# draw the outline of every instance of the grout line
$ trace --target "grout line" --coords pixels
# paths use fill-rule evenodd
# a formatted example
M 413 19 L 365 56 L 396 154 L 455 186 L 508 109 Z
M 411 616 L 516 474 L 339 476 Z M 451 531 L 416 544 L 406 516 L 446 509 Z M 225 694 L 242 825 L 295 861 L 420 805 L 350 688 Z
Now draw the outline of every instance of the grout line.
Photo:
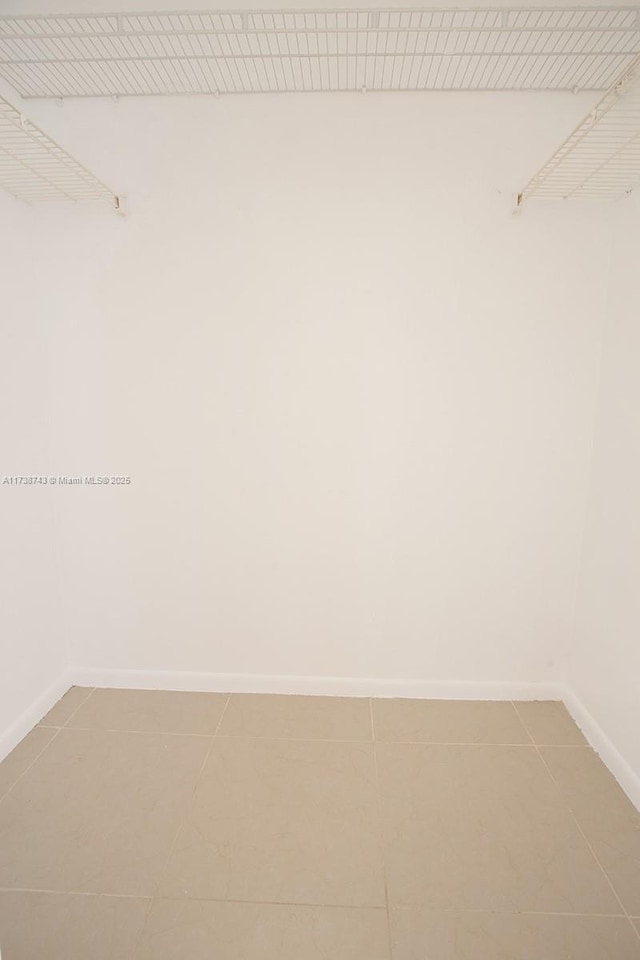
M 37 761 L 45 752 L 48 749 L 58 736 L 62 728 L 57 728 L 56 731 L 52 737 L 42 749 L 33 759 L 23 771 L 21 775 L 12 783 L 4 794 L 0 798 L 0 803 L 4 801 L 31 769 Z M 29 731 L 30 734 L 33 731 Z
M 465 741 L 443 741 L 421 740 L 376 740 L 381 745 L 400 745 L 435 746 L 458 747 L 507 747 L 511 748 L 518 747 L 523 747 L 529 749 L 536 744 L 526 742 L 520 742 L 516 743 L 504 742 L 495 743 L 491 742 Z
M 377 760 L 377 751 L 373 705 L 373 698 L 369 698 L 369 704 L 371 728 L 372 746 L 374 765 L 375 783 L 378 813 L 380 853 L 383 873 L 386 912 L 387 920 L 388 942 L 389 960 L 392 960 L 392 954 L 393 956 L 390 912 L 384 841 L 384 831 L 382 809 L 382 800 L 380 790 L 378 765 Z
M 56 732 L 37 755 L 33 759 L 23 771 L 21 775 L 15 780 L 4 794 L 0 798 L 1 803 L 24 777 L 55 740 L 64 726 L 58 727 L 50 727 L 46 725 L 37 723 L 23 738 L 21 742 L 40 725 L 46 729 L 55 729 Z M 73 711 L 67 719 L 67 723 L 72 718 L 80 707 L 89 699 L 95 688 L 90 688 L 89 693 Z M 69 691 L 67 691 L 57 702 L 58 704 Z M 21 744 L 17 744 L 15 749 Z
M 151 901 L 156 900 L 181 903 L 198 902 L 245 904 L 255 904 L 265 906 L 273 906 L 355 910 L 369 910 L 382 911 L 387 909 L 384 905 L 331 903 L 327 902 L 279 901 L 259 900 L 241 900 L 232 898 L 196 897 L 157 897 L 151 894 L 106 893 L 91 891 L 61 890 L 41 888 L 5 887 L 0 886 L 0 893 L 27 893 L 63 896 L 100 897 Z M 399 911 L 425 911 L 429 913 L 494 915 L 499 916 L 541 916 L 618 919 L 639 919 L 628 917 L 622 913 L 592 913 L 537 911 L 523 910 L 490 910 L 462 907 L 427 907 L 416 905 L 396 904 L 392 909 Z
M 623 913 L 589 913 L 558 911 L 510 910 L 483 909 L 467 907 L 431 907 L 427 906 L 398 904 L 393 907 L 394 910 L 405 911 L 421 911 L 432 913 L 474 914 L 504 916 L 538 916 L 569 917 L 590 918 L 627 919 Z
M 370 744 L 372 739 L 352 738 L 290 737 L 262 736 L 238 734 L 225 734 L 199 733 L 187 731 L 182 732 L 163 730 L 134 730 L 126 728 L 91 727 L 57 727 L 41 723 L 36 725 L 50 729 L 108 733 L 128 733 L 132 734 L 203 738 L 208 739 L 215 735 L 218 740 L 241 740 L 287 742 L 348 743 Z M 593 749 L 587 744 L 537 744 L 533 742 L 498 742 L 430 740 L 386 739 L 375 741 L 384 745 L 401 745 L 463 747 L 523 747 L 530 748 L 534 746 L 568 749 Z
M 224 740 L 243 740 L 260 741 L 264 740 L 282 742 L 310 742 L 333 743 L 348 743 L 369 744 L 373 741 L 369 738 L 328 738 L 308 736 L 304 737 L 281 737 L 262 735 L 264 736 L 237 734 L 219 734 L 217 739 Z
M 157 897 L 157 892 L 174 851 L 184 818 L 188 814 L 193 802 L 198 784 L 210 755 L 217 735 L 232 695 L 228 694 L 218 722 L 214 731 L 208 748 L 205 753 L 203 761 L 195 779 L 191 796 L 184 806 L 182 815 L 178 817 L 175 834 L 162 867 L 159 871 L 153 893 L 150 898 L 135 946 L 134 955 L 136 954 L 146 928 L 154 901 Z
M 360 905 L 339 903 L 323 902 L 284 901 L 225 899 L 221 898 L 161 896 L 157 897 L 151 894 L 133 894 L 103 893 L 91 891 L 59 890 L 52 890 L 44 888 L 18 888 L 0 887 L 0 893 L 27 893 L 66 896 L 101 897 L 140 900 L 176 902 L 185 904 L 192 902 L 210 903 L 251 904 L 266 906 L 299 907 L 308 908 L 385 911 L 386 907 L 382 904 L 373 905 L 369 904 Z
M 379 739 L 375 741 L 380 745 L 440 746 L 445 747 L 506 747 L 510 748 L 523 747 L 529 749 L 533 746 L 573 749 L 593 749 L 587 744 L 582 745 L 562 744 L 536 744 L 532 742 L 513 742 L 453 741 L 417 740 L 391 740 Z M 290 738 L 234 736 L 222 735 L 218 739 L 278 740 L 298 742 L 357 743 L 370 743 L 370 740 L 329 740 L 321 738 Z
M 138 735 L 166 736 L 185 737 L 204 739 L 211 739 L 215 734 L 211 732 L 207 733 L 198 733 L 186 731 L 182 732 L 162 730 L 134 730 L 126 728 L 119 728 L 99 727 L 61 727 L 56 729 L 75 732 L 106 733 L 131 734 Z
M 604 877 L 628 922 L 640 941 L 640 931 L 635 926 L 613 884 L 596 853 L 590 841 L 582 827 L 569 799 L 554 776 L 541 751 L 541 745 L 536 744 L 532 735 L 524 719 L 520 718 L 528 734 L 545 769 L 570 813 L 577 828 Z M 519 716 L 516 704 L 512 702 Z M 584 748 L 585 745 L 577 745 Z
M 549 916 L 572 917 L 586 917 L 603 918 L 630 919 L 623 913 L 581 913 L 559 912 L 550 913 L 543 911 L 521 911 L 523 915 L 534 916 Z
M 192 792 L 188 802 L 184 806 L 184 815 L 186 815 L 191 808 L 199 782 L 211 753 L 216 738 L 232 695 L 228 694 L 218 722 L 212 736 L 209 737 L 211 741 L 207 750 L 206 750 L 204 758 L 195 780 Z M 154 898 L 157 894 L 157 890 L 162 880 L 164 872 L 168 865 L 174 850 L 175 846 L 182 824 L 182 819 L 179 817 L 179 822 L 171 845 L 166 860 L 158 874 L 158 879 L 154 892 Z
M 88 687 L 89 691 L 87 695 L 77 706 L 72 712 L 62 726 L 64 729 L 76 714 L 81 707 L 85 705 L 94 693 L 96 689 L 94 686 L 93 688 L 89 688 Z
M 511 705 L 513 708 L 517 718 L 523 729 L 525 733 L 529 738 L 531 742 L 531 744 L 535 745 L 535 741 L 528 728 L 523 718 L 520 714 L 517 706 L 517 702 L 513 701 L 510 701 Z
M 402 745 L 458 747 L 520 747 L 529 748 L 538 746 L 570 750 L 570 749 L 593 750 L 589 744 L 564 744 L 550 743 L 536 744 L 532 742 L 506 742 L 413 740 L 403 739 L 398 740 L 384 739 L 375 741 L 382 745 Z M 34 727 L 59 731 L 111 733 L 209 739 L 215 734 L 209 733 L 199 733 L 188 731 L 179 732 L 160 729 L 156 730 L 134 730 L 127 728 L 93 727 L 69 727 L 38 723 Z M 238 740 L 284 742 L 329 743 L 343 743 L 368 744 L 372 742 L 370 738 L 364 739 L 349 738 L 293 737 L 262 736 L 238 734 L 216 734 L 217 740 Z
M 546 770 L 557 788 L 568 808 L 578 829 L 586 844 L 607 882 L 615 898 L 618 902 L 624 915 L 630 923 L 631 927 L 635 930 L 634 924 L 631 922 L 631 918 L 624 905 L 613 884 L 596 853 L 590 841 L 581 825 L 568 797 L 567 797 L 554 776 L 543 755 L 540 749 L 537 749 L 538 754 Z M 639 940 L 640 938 L 640 933 L 636 932 Z
M 147 894 L 139 894 L 119 893 L 79 890 L 20 887 L 6 887 L 0 886 L 0 893 L 27 893 L 66 896 L 97 897 L 102 897 L 123 899 L 146 900 L 151 900 L 153 895 Z
M 315 737 L 284 737 L 233 735 L 210 733 L 198 733 L 187 731 L 182 732 L 163 730 L 135 730 L 127 728 L 92 727 L 59 727 L 55 728 L 51 725 L 38 724 L 38 726 L 46 726 L 50 729 L 66 729 L 85 732 L 120 733 L 125 733 L 202 738 L 209 739 L 214 735 L 218 739 L 241 740 L 264 740 L 290 742 L 366 743 L 371 743 L 370 738 L 364 739 L 352 739 L 348 738 L 342 739 L 335 738 L 331 739 Z

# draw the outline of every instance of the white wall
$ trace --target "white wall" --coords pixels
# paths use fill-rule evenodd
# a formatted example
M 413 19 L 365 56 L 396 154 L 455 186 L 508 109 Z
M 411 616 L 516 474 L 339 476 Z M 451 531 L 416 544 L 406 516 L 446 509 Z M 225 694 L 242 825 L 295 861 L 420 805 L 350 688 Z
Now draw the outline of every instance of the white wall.
M 71 234 L 82 288 L 56 333 L 52 359 L 59 385 L 51 410 L 57 472 L 132 476 L 130 487 L 71 489 L 56 498 L 71 661 L 83 667 L 248 674 L 399 678 L 431 682 L 547 681 L 565 678 L 584 513 L 604 303 L 609 232 L 598 209 L 550 207 L 512 218 L 509 199 L 585 109 L 582 98 L 558 96 L 358 97 L 240 98 L 109 104 L 34 105 L 43 124 L 133 202 L 131 220 L 78 212 Z
M 27 209 L 5 195 L 0 195 L 0 670 L 0 749 L 5 745 L 1 735 L 57 681 L 68 663 L 59 577 L 59 543 L 56 536 L 52 491 L 45 485 L 30 486 L 2 483 L 5 477 L 48 474 L 50 467 L 50 394 L 56 390 L 55 376 L 50 367 L 49 340 L 65 307 L 66 291 L 61 288 L 56 269 L 55 237 L 33 228 Z
M 640 198 L 637 194 L 617 204 L 610 277 L 605 347 L 603 357 L 588 517 L 578 598 L 576 637 L 569 680 L 578 696 L 640 781 L 640 555 L 640 381 L 638 360 L 640 353 Z

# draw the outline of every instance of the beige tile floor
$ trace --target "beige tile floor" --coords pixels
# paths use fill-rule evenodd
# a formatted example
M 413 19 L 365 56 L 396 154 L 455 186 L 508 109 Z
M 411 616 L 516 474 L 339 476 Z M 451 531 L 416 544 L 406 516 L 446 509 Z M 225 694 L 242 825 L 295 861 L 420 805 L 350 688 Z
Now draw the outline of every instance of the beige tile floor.
M 0 944 L 3 960 L 395 960 L 640 960 L 640 817 L 560 704 L 384 700 L 179 693 L 73 688 L 0 766 Z

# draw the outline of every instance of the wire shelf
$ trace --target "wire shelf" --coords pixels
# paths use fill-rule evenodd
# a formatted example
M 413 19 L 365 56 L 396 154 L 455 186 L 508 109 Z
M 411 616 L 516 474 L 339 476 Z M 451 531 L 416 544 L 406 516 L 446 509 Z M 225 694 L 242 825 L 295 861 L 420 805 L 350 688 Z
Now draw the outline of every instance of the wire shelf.
M 640 52 L 640 7 L 604 7 L 547 8 L 263 11 L 0 17 L 0 75 L 24 97 L 146 96 L 151 95 L 374 90 L 395 91 L 455 90 L 606 90 Z
M 631 191 L 640 181 L 640 57 L 638 57 L 549 160 L 527 185 L 518 197 L 518 205 L 531 198 L 563 199 L 582 198 L 594 198 L 613 199 Z
M 0 97 L 0 186 L 15 197 L 29 203 L 44 201 L 108 200 L 118 208 L 120 200 L 105 185 L 25 117 L 7 101 Z

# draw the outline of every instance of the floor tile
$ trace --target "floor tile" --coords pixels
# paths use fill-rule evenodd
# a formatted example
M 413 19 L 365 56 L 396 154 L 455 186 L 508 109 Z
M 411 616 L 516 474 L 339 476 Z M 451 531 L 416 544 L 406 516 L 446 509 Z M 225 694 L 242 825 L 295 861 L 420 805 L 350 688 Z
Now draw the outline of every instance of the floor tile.
M 541 747 L 542 754 L 605 870 L 629 913 L 640 916 L 640 814 L 594 751 L 585 747 L 567 748 Z
M 24 773 L 55 735 L 57 731 L 51 727 L 35 726 L 27 735 L 0 764 L 0 798 L 2 798 L 13 785 Z
M 515 703 L 516 710 L 537 745 L 585 745 L 587 741 L 582 733 L 562 702 L 558 701 L 520 701 Z
M 314 740 L 372 740 L 370 701 L 365 698 L 354 698 L 260 695 L 240 694 L 232 695 L 219 732 L 223 736 L 238 736 Z
M 568 809 L 534 747 L 377 744 L 377 750 L 383 818 L 388 891 L 391 904 L 449 909 L 598 913 L 616 914 L 620 908 Z
M 267 904 L 247 904 L 198 901 L 168 901 L 156 900 L 153 905 L 138 954 L 138 960 L 215 960 L 338 960 L 389 960 L 387 921 L 386 910 L 296 906 Z
M 71 730 L 63 729 L 0 805 L 0 887 L 63 891 L 89 891 L 143 896 L 152 893 L 176 832 L 180 815 L 185 810 L 211 741 L 207 738 Z
M 456 912 L 442 913 L 403 909 L 392 911 L 391 920 L 393 960 L 640 960 L 640 943 L 626 918 L 508 914 L 475 912 L 471 913 Z
M 152 690 L 96 689 L 90 698 L 78 710 L 68 723 L 68 727 L 79 728 L 166 733 L 214 735 L 228 698 L 225 694 Z
M 511 702 L 437 700 L 379 699 L 373 701 L 374 732 L 378 741 L 392 741 L 444 743 L 457 743 L 522 744 L 531 743 L 528 735 Z
M 79 706 L 90 696 L 93 688 L 89 688 L 72 686 L 64 695 L 41 720 L 41 725 L 54 726 L 64 726 L 69 719 Z
M 141 934 L 149 901 L 134 898 L 19 892 L 0 892 L 0 942 L 3 960 L 135 960 L 136 944 Z
M 215 741 L 159 890 L 160 896 L 357 906 L 381 906 L 385 903 L 372 744 L 301 741 L 244 740 L 231 738 Z

